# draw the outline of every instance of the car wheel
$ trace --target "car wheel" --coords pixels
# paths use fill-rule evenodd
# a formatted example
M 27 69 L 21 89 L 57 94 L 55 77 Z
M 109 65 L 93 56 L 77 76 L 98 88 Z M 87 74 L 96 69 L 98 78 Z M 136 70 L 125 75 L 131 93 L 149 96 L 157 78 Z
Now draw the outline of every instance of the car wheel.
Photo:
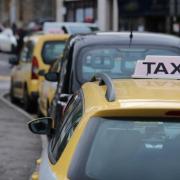
M 16 46 L 15 45 L 11 45 L 11 52 L 12 54 L 16 54 Z
M 10 90 L 10 99 L 12 103 L 17 103 L 17 98 L 15 98 L 14 93 L 13 81 L 11 81 Z
M 33 108 L 32 107 L 31 99 L 29 97 L 27 89 L 24 89 L 23 100 L 23 106 L 26 111 L 31 112 L 32 112 Z

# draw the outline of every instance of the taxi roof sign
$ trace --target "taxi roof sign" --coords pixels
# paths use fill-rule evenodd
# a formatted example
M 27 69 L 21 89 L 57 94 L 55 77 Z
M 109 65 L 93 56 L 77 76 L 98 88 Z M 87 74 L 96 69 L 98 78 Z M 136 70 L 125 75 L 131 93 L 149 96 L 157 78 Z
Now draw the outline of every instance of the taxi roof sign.
M 137 61 L 134 74 L 131 76 L 134 78 L 145 78 L 164 79 L 180 79 L 180 56 L 146 56 L 145 60 L 139 60 Z
M 43 32 L 46 34 L 65 34 L 65 33 L 62 28 L 62 23 L 56 22 L 46 22 L 45 24 L 44 22 L 43 28 Z
M 64 34 L 64 32 L 60 29 L 47 29 L 49 30 L 44 33 L 51 34 Z

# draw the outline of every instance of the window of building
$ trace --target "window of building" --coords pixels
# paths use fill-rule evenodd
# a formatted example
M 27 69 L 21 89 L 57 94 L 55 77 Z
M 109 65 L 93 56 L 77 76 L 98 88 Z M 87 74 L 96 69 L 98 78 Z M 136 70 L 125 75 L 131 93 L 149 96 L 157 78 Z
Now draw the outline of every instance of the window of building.
M 64 4 L 65 8 L 66 6 L 67 12 L 65 16 L 65 20 L 70 22 L 74 21 L 75 22 L 87 22 L 92 23 L 96 21 L 97 19 L 97 0 L 88 0 L 84 1 L 79 1 L 73 2 L 75 1 L 69 2 L 65 2 Z

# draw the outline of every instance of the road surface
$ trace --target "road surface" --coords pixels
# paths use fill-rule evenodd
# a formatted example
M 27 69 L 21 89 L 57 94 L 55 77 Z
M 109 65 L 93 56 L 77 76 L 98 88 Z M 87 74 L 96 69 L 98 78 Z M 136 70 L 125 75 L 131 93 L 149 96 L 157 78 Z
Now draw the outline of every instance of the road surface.
M 27 127 L 27 123 L 30 119 L 24 114 L 19 111 L 10 104 L 6 103 L 2 98 L 2 94 L 3 94 L 9 91 L 10 81 L 9 77 L 11 68 L 8 62 L 9 55 L 0 54 L 0 110 L 0 180 L 28 180 L 35 167 L 35 160 L 40 157 L 41 149 L 41 141 L 39 136 L 34 135 L 29 131 Z

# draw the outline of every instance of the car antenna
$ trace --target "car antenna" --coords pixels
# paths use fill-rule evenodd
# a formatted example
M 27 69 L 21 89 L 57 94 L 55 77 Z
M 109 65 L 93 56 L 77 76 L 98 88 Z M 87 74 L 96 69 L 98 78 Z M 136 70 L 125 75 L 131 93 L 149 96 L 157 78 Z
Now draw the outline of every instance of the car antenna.
M 133 36 L 133 24 L 131 19 L 130 24 L 130 34 L 129 39 L 130 37 L 129 49 L 131 47 Z

